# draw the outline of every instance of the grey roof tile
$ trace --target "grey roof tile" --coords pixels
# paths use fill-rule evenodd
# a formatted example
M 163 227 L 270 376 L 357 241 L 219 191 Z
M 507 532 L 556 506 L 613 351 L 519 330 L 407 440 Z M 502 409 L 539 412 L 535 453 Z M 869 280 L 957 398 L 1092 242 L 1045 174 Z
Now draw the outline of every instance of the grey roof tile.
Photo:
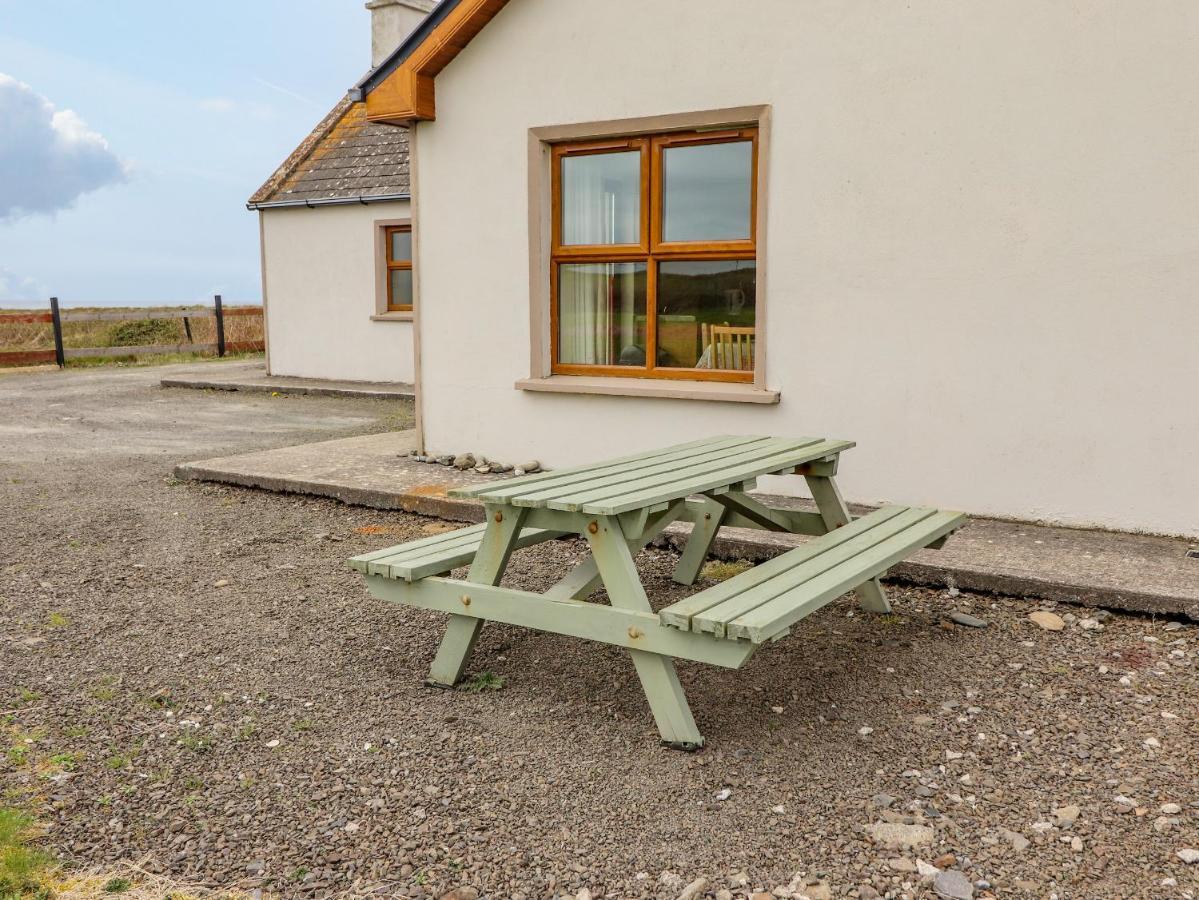
M 410 193 L 408 131 L 403 127 L 370 123 L 366 118 L 365 103 L 343 99 L 250 199 L 251 204 L 285 200 L 351 199 L 356 197 Z

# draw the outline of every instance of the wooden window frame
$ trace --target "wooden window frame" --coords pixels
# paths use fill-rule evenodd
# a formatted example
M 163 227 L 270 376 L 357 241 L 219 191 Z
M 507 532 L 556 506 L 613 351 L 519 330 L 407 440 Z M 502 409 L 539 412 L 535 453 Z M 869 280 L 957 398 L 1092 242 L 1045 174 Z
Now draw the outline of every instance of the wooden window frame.
M 385 311 L 389 313 L 402 312 L 413 312 L 413 304 L 396 304 L 393 299 L 391 272 L 397 270 L 413 271 L 413 262 L 411 258 L 404 260 L 393 260 L 392 255 L 392 235 L 396 233 L 413 233 L 411 224 L 383 226 L 384 247 L 385 279 Z
M 549 280 L 550 372 L 555 375 L 597 376 L 742 383 L 759 382 L 760 354 L 752 371 L 657 367 L 657 284 L 659 263 L 680 261 L 759 261 L 759 182 L 760 130 L 758 124 L 715 130 L 686 130 L 551 144 Z M 559 362 L 559 272 L 562 265 L 590 263 L 643 263 L 646 267 L 646 365 L 642 367 L 565 364 Z M 752 145 L 750 184 L 749 240 L 721 241 L 663 242 L 663 156 L 666 148 L 736 142 L 749 140 Z M 562 160 L 567 157 L 633 150 L 641 151 L 641 241 L 635 245 L 562 245 L 562 239 L 561 192 Z M 760 320 L 760 303 L 755 299 L 755 328 Z

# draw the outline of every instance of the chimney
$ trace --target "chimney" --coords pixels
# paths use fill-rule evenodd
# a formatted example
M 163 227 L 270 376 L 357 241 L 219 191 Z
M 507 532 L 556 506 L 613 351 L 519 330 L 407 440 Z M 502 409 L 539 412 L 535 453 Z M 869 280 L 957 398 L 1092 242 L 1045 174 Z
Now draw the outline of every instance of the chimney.
M 370 0 L 364 5 L 371 13 L 372 68 L 376 67 L 414 31 L 437 4 L 436 0 Z

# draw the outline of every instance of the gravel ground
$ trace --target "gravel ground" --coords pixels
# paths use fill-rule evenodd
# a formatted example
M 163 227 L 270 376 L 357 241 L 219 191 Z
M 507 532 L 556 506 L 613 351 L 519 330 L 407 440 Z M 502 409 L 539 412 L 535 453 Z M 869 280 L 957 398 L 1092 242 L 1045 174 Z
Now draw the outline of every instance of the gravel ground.
M 1199 869 L 1177 853 L 1199 847 L 1198 627 L 1128 616 L 1081 621 L 1059 606 L 1065 629 L 1048 632 L 1027 617 L 1046 604 L 893 587 L 894 616 L 856 614 L 849 598 L 833 603 L 735 672 L 682 662 L 679 670 L 709 748 L 694 755 L 662 749 L 628 657 L 604 646 L 500 626 L 486 628 L 469 671 L 502 676 L 502 689 L 476 693 L 427 690 L 421 682 L 441 634 L 441 616 L 373 601 L 344 559 L 444 527 L 442 523 L 303 498 L 171 481 L 170 467 L 185 458 L 160 441 L 98 432 L 89 455 L 84 427 L 55 450 L 27 397 L 0 382 L 0 708 L 5 711 L 4 788 L 17 794 L 40 792 L 50 847 L 82 867 L 129 859 L 190 884 L 298 897 L 369 893 L 404 896 L 515 897 L 679 897 L 693 882 L 692 896 L 931 896 L 935 862 L 941 888 L 968 885 L 976 897 L 1147 898 L 1195 896 Z M 140 428 L 156 434 L 151 407 L 199 412 L 296 416 L 291 431 L 231 434 L 209 450 L 230 452 L 330 432 L 327 418 L 344 416 L 341 434 L 383 426 L 371 402 L 161 392 L 144 385 L 116 392 L 121 409 L 146 415 Z M 584 553 L 576 542 L 556 542 L 517 554 L 507 583 L 541 590 Z M 675 556 L 651 549 L 638 560 L 654 600 L 665 605 L 687 592 L 668 580 Z M 61 415 L 96 419 L 109 386 L 64 400 Z M 955 609 L 986 619 L 984 630 L 946 624 Z

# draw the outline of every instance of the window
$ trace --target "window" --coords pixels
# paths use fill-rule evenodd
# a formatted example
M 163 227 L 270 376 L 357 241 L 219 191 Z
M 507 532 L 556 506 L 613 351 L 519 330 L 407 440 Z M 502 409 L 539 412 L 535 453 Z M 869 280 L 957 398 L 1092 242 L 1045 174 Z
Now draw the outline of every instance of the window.
M 410 225 L 385 227 L 384 234 L 386 253 L 386 308 L 388 312 L 402 312 L 411 311 L 413 307 L 412 234 Z
M 750 128 L 710 132 L 687 132 L 552 146 L 551 355 L 553 373 L 753 382 L 756 344 L 756 182 L 758 129 Z

